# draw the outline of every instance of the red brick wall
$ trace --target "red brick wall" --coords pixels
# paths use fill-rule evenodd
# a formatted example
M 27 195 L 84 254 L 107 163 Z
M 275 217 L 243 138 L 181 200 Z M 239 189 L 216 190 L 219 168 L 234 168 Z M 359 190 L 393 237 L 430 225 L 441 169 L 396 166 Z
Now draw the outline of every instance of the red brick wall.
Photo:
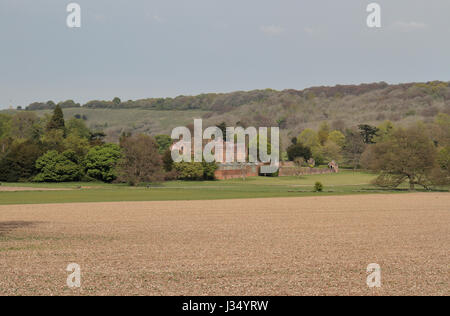
M 234 179 L 238 178 L 242 178 L 242 173 L 243 173 L 240 167 L 235 167 L 237 168 L 229 169 L 219 169 L 215 171 L 215 179 L 220 180 Z M 245 176 L 248 177 L 255 177 L 259 176 L 259 167 L 255 166 L 247 166 L 245 172 Z
M 287 176 L 307 175 L 322 174 L 326 174 L 335 172 L 331 169 L 325 168 L 312 168 L 304 167 L 306 168 L 301 168 L 300 174 L 298 174 L 298 171 L 296 167 L 295 168 L 293 164 L 287 164 L 285 165 L 280 167 L 279 174 L 280 177 Z

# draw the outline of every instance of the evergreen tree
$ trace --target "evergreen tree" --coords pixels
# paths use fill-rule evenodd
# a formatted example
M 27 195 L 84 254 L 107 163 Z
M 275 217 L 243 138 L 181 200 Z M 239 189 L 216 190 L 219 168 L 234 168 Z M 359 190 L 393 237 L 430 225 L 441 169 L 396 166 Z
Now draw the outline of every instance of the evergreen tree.
M 57 105 L 54 110 L 52 118 L 50 120 L 47 125 L 47 129 L 48 131 L 55 130 L 64 130 L 65 128 L 65 124 L 63 112 L 60 106 L 61 105 Z

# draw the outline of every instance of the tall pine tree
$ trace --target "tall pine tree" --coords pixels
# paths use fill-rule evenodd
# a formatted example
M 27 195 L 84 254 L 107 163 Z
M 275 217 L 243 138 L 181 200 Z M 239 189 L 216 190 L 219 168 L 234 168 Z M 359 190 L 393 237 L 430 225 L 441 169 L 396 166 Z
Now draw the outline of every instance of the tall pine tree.
M 61 105 L 56 105 L 55 109 L 54 110 L 52 118 L 50 120 L 47 125 L 47 131 L 58 130 L 65 130 L 65 124 L 63 112 L 60 106 Z

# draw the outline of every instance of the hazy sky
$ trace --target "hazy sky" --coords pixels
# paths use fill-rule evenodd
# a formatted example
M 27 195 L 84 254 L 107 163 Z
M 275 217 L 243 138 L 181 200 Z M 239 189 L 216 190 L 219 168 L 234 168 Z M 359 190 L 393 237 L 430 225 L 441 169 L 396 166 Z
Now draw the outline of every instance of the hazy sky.
M 117 95 L 124 100 L 151 97 L 161 97 L 202 93 L 271 88 L 282 90 L 288 88 L 301 89 L 312 86 L 385 81 L 390 83 L 438 80 L 450 81 L 450 0 L 377 0 L 382 8 L 382 29 L 369 29 L 366 24 L 366 6 L 373 1 L 357 0 L 164 0 L 0 0 L 0 107 L 27 105 L 34 101 L 60 100 L 73 99 L 79 103 L 94 99 L 111 99 Z M 70 30 L 66 25 L 66 6 L 71 2 L 80 3 L 82 11 L 82 28 Z

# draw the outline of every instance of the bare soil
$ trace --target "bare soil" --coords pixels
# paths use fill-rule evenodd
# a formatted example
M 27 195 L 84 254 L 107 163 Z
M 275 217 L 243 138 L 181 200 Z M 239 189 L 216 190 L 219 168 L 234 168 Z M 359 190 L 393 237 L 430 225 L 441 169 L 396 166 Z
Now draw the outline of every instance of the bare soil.
M 371 195 L 213 201 L 138 202 L 0 206 L 0 295 L 449 295 L 450 194 L 413 194 Z M 370 290 L 366 284 L 366 267 L 372 263 L 378 263 L 382 269 L 382 288 Z M 81 266 L 81 288 L 73 290 L 66 287 L 66 266 L 74 262 Z
M 0 192 L 13 192 L 32 191 L 65 191 L 70 190 L 72 189 L 64 188 L 43 188 L 23 187 L 16 187 L 0 186 Z

